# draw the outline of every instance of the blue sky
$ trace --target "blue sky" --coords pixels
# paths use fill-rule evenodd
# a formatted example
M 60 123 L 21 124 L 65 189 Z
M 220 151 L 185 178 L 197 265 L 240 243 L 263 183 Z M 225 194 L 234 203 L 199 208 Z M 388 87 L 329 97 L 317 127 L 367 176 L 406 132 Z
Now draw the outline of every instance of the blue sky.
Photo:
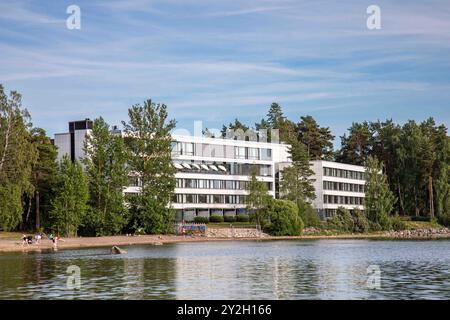
M 340 136 L 355 121 L 392 118 L 401 123 L 411 119 L 422 120 L 432 115 L 439 123 L 450 125 L 450 1 L 436 1 L 356 1 L 230 0 L 204 0 L 28 1 L 0 1 L 0 81 L 9 90 L 15 89 L 22 93 L 35 125 L 43 127 L 51 134 L 67 130 L 67 121 L 102 116 L 112 125 L 127 117 L 127 107 L 148 98 L 167 104 L 171 116 L 177 119 L 179 128 L 192 129 L 194 120 L 202 120 L 207 127 L 219 128 L 237 117 L 251 125 L 265 115 L 271 102 L 279 102 L 288 117 L 296 121 L 300 116 L 309 114 L 315 117 L 321 125 L 330 127 L 336 136 Z M 81 9 L 81 30 L 66 29 L 66 7 L 76 3 Z M 381 30 L 368 30 L 366 7 L 376 3 L 381 9 Z

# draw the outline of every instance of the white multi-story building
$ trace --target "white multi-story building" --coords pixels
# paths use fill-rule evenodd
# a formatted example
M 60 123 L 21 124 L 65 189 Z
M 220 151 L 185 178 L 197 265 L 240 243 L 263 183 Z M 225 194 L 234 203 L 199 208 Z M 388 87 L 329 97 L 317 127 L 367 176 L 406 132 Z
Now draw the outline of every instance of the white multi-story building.
M 326 218 L 334 214 L 339 207 L 342 207 L 351 210 L 357 209 L 364 210 L 364 196 L 365 179 L 364 175 L 365 169 L 361 166 L 352 165 L 320 160 L 311 162 L 314 173 L 313 177 L 316 196 L 313 202 L 313 206 L 318 212 L 321 218 Z
M 172 151 L 173 165 L 176 169 L 176 187 L 171 205 L 177 211 L 177 219 L 191 220 L 196 216 L 227 215 L 245 214 L 245 198 L 247 192 L 251 169 L 256 166 L 258 180 L 266 183 L 270 194 L 274 197 L 278 197 L 278 182 L 279 172 L 291 163 L 289 156 L 289 145 L 285 144 L 218 138 L 211 138 L 194 136 L 173 135 Z M 340 207 L 363 210 L 364 198 L 364 167 L 325 161 L 312 161 L 311 166 L 315 174 L 312 178 L 316 192 L 316 197 L 312 204 L 322 218 L 330 217 Z M 69 122 L 69 133 L 56 134 L 54 140 L 58 150 L 58 159 L 62 158 L 64 154 L 69 154 L 72 161 L 79 160 L 85 157 L 83 150 L 85 138 L 92 128 L 92 121 L 86 120 Z M 131 176 L 129 185 L 124 187 L 124 193 L 138 193 L 140 189 L 139 177 Z
M 175 194 L 171 205 L 177 211 L 177 219 L 192 220 L 195 216 L 226 215 L 233 215 L 245 213 L 245 198 L 252 168 L 256 167 L 258 180 L 265 182 L 271 195 L 275 196 L 276 163 L 288 160 L 288 146 L 284 144 L 202 137 L 173 135 L 172 153 L 173 164 L 177 171 L 175 175 L 176 181 Z M 135 179 L 133 184 L 124 190 L 128 193 L 139 192 L 139 180 Z

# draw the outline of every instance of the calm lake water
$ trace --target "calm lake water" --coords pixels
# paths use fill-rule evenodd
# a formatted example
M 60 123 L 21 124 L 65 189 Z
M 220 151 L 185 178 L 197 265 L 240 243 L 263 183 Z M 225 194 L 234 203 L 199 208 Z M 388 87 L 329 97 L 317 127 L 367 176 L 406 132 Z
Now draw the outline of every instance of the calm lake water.
M 379 241 L 357 240 L 319 240 L 315 241 L 291 241 L 183 243 L 158 246 L 138 246 L 122 247 L 129 252 L 125 255 L 109 255 L 109 248 L 101 248 L 53 251 L 38 253 L 14 253 L 0 254 L 0 299 L 231 299 L 450 299 L 450 241 Z M 67 268 L 72 265 L 79 266 L 81 273 L 81 286 L 79 290 L 67 288 Z M 371 290 L 367 285 L 368 275 L 367 270 L 370 265 L 378 265 L 381 271 L 380 288 Z M 370 283 L 376 286 L 376 279 Z

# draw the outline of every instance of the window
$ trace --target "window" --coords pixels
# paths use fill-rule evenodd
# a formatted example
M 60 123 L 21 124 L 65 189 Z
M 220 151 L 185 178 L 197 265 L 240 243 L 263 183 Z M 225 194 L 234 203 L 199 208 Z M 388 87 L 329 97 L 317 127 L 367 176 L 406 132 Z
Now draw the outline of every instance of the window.
M 193 156 L 194 154 L 194 144 L 192 143 L 184 143 L 183 150 L 183 155 L 189 155 Z
M 259 149 L 257 148 L 247 148 L 248 150 L 248 157 L 247 157 L 248 159 L 257 160 L 259 159 Z
M 261 160 L 272 160 L 272 151 L 271 149 L 267 149 L 263 148 L 262 150 L 261 148 Z
M 198 197 L 198 203 L 207 203 L 207 197 L 208 199 L 207 195 L 203 194 L 199 194 Z
M 181 144 L 178 142 L 174 141 L 170 144 L 172 145 L 172 154 L 175 155 L 180 155 L 181 153 Z
M 238 159 L 244 159 L 246 158 L 245 151 L 245 147 L 235 147 L 235 158 Z

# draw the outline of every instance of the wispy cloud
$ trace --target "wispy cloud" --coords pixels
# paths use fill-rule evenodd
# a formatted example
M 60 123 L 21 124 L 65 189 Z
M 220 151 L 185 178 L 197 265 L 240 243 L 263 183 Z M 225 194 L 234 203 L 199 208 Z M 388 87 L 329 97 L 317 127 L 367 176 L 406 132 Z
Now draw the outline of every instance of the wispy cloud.
M 333 128 L 343 128 L 354 118 L 379 118 L 395 116 L 410 112 L 412 117 L 433 115 L 445 122 L 450 100 L 450 7 L 449 2 L 436 0 L 427 6 L 417 1 L 410 1 L 406 4 L 377 1 L 382 10 L 382 30 L 370 31 L 366 28 L 366 8 L 370 3 L 355 1 L 332 3 L 324 1 L 266 0 L 234 1 L 184 0 L 136 0 L 96 1 L 78 0 L 82 13 L 82 29 L 70 32 L 65 26 L 65 6 L 55 2 L 21 1 L 12 3 L 0 1 L 0 79 L 8 88 L 21 90 L 37 123 L 53 131 L 60 130 L 68 119 L 105 114 L 113 123 L 125 117 L 127 106 L 149 97 L 168 104 L 171 112 L 180 122 L 205 117 L 217 126 L 238 116 L 252 122 L 259 120 L 265 113 L 268 105 L 274 101 L 280 102 L 288 115 L 296 119 L 303 113 L 312 113 L 321 121 L 329 121 Z

